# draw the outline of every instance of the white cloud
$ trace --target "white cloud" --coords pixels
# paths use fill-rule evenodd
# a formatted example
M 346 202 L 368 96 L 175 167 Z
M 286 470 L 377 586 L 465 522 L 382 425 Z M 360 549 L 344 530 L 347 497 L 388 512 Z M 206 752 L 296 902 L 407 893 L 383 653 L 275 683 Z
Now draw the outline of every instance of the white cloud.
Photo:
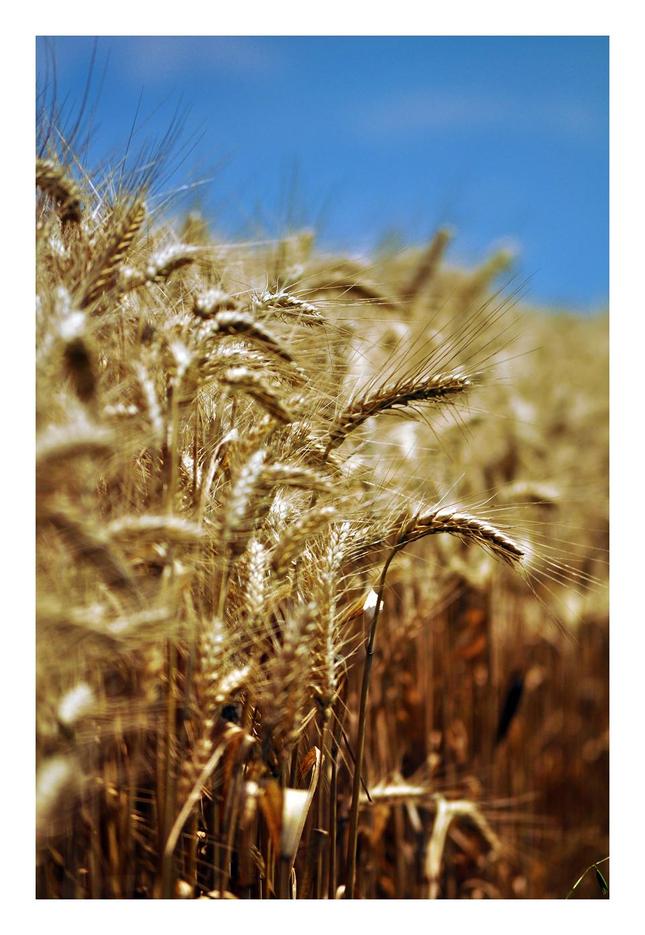
M 149 85 L 172 78 L 186 77 L 193 78 L 203 75 L 221 72 L 247 76 L 253 79 L 273 73 L 280 64 L 275 48 L 249 37 L 158 36 L 154 37 L 126 37 L 113 48 L 113 55 L 132 81 Z
M 399 95 L 389 95 L 367 104 L 353 103 L 352 124 L 359 132 L 377 136 L 445 130 L 505 129 L 525 131 L 553 132 L 580 138 L 599 135 L 606 131 L 598 114 L 579 101 L 562 96 L 549 99 L 541 98 L 537 99 L 513 97 L 507 94 L 495 95 L 473 91 L 462 92 L 443 89 L 409 91 Z

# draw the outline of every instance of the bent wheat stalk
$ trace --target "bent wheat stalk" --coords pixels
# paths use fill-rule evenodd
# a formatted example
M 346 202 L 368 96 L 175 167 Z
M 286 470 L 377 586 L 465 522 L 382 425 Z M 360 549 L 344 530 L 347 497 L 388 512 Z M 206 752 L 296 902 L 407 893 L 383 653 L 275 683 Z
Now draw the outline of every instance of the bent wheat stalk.
M 367 702 L 379 615 L 382 607 L 385 584 L 389 568 L 396 555 L 410 543 L 428 535 L 447 532 L 478 543 L 491 549 L 495 555 L 510 564 L 518 564 L 524 556 L 524 550 L 512 539 L 495 526 L 466 513 L 441 509 L 413 516 L 401 525 L 397 538 L 384 564 L 375 601 L 368 598 L 366 609 L 374 608 L 363 666 L 358 721 L 358 730 L 354 768 L 347 857 L 346 898 L 354 898 L 361 780 L 366 732 Z

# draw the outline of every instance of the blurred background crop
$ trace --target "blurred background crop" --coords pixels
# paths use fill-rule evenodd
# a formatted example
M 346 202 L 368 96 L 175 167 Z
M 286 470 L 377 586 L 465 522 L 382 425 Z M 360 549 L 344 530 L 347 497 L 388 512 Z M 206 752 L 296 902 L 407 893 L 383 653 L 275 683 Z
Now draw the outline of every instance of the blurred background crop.
M 55 85 L 58 102 L 74 115 L 92 74 L 86 106 L 92 131 L 89 164 L 122 157 L 129 140 L 132 157 L 144 142 L 161 138 L 175 115 L 184 123 L 171 173 L 164 181 L 164 192 L 182 187 L 181 208 L 199 207 L 220 234 L 229 237 L 274 236 L 295 229 L 314 228 L 321 247 L 368 257 L 378 248 L 423 244 L 439 225 L 453 224 L 458 233 L 448 259 L 469 266 L 500 245 L 517 251 L 517 273 L 529 279 L 527 294 L 534 303 L 590 311 L 604 308 L 608 295 L 608 39 L 604 37 L 121 37 L 41 37 L 37 39 L 38 82 Z

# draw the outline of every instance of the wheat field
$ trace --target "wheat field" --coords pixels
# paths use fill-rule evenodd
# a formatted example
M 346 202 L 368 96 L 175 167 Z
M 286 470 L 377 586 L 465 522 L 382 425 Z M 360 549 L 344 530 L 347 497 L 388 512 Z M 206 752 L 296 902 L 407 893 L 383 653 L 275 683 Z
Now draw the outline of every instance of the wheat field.
M 439 229 L 426 248 L 382 252 L 368 261 L 323 253 L 310 230 L 272 241 L 229 243 L 216 237 L 198 213 L 171 220 L 150 208 L 151 179 L 129 185 L 114 170 L 92 175 L 67 153 L 43 152 L 36 165 L 37 597 L 36 891 L 38 898 L 431 899 L 604 897 L 608 878 L 607 315 L 585 317 L 530 309 L 504 251 L 471 270 L 453 268 L 443 258 L 453 232 Z

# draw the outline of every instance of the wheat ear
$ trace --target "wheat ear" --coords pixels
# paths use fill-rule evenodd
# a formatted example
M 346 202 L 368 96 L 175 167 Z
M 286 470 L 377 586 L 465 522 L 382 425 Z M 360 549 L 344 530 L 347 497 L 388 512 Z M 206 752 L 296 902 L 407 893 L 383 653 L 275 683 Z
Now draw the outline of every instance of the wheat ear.
M 404 409 L 415 404 L 446 400 L 464 392 L 472 386 L 471 379 L 458 373 L 436 374 L 428 379 L 403 381 L 392 384 L 387 384 L 355 400 L 340 413 L 330 430 L 329 437 L 330 447 L 336 447 L 352 432 L 370 418 L 384 412 Z
M 104 292 L 108 291 L 117 283 L 119 268 L 144 220 L 146 215 L 145 202 L 137 200 L 130 206 L 99 258 L 92 264 L 88 273 L 88 279 L 83 289 L 79 304 L 81 308 L 86 308 L 98 300 Z
M 82 200 L 80 192 L 75 182 L 68 176 L 60 165 L 50 160 L 38 159 L 36 163 L 36 183 L 38 188 L 52 198 L 57 203 L 60 218 L 63 223 L 69 222 L 80 223 L 82 216 Z

